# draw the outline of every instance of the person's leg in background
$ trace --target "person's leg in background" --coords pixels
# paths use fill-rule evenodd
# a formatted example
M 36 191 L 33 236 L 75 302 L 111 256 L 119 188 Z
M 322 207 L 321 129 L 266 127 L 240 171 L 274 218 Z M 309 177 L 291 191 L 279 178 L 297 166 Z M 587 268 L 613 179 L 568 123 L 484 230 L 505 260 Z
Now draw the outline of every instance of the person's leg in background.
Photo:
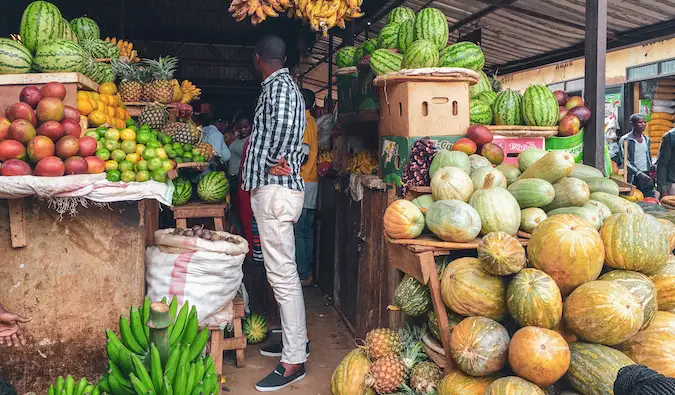
M 303 230 L 304 241 L 303 244 L 304 251 L 303 255 L 305 260 L 303 263 L 303 271 L 300 275 L 303 282 L 303 286 L 308 286 L 312 285 L 314 281 L 313 277 L 314 261 L 314 226 L 316 210 L 314 209 L 303 209 L 303 215 L 304 219 Z M 303 273 L 306 275 L 303 278 Z
M 299 277 L 305 287 L 305 281 L 311 280 L 312 271 L 311 270 L 311 257 L 307 255 L 309 236 L 308 209 L 303 208 L 302 213 L 298 221 L 294 226 L 296 250 L 296 259 Z

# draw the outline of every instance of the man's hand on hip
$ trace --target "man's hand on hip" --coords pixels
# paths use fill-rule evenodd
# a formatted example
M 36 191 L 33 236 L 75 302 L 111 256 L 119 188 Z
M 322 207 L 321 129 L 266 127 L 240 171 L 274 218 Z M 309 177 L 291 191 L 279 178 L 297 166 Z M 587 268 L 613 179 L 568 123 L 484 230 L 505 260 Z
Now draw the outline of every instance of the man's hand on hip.
M 276 176 L 287 176 L 291 174 L 291 170 L 286 161 L 284 157 L 280 158 L 277 164 L 269 169 L 269 173 Z

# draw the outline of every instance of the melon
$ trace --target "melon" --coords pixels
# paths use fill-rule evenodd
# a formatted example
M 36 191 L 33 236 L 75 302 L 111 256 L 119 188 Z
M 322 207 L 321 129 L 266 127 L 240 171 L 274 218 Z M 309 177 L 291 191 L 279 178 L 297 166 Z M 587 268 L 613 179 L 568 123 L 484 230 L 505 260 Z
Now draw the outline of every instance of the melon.
M 425 217 L 417 206 L 409 201 L 401 199 L 394 202 L 385 210 L 384 219 L 384 228 L 387 235 L 392 238 L 397 239 L 410 239 L 415 238 L 421 234 L 424 228 L 425 222 Z
M 452 242 L 458 242 L 462 243 L 474 240 L 480 232 L 481 228 L 481 220 L 479 215 L 474 208 L 468 204 L 458 200 L 440 200 L 429 206 L 426 216 L 426 225 L 432 233 L 442 240 Z
M 477 170 L 483 167 L 492 167 L 492 163 L 486 158 L 480 155 L 476 154 L 473 154 L 469 156 L 469 157 L 471 168 L 471 170 L 470 174 L 472 174 Z
M 365 383 L 366 374 L 368 374 L 371 363 L 368 358 L 365 350 L 359 348 L 348 353 L 335 370 L 331 378 L 331 390 L 333 395 L 350 395 L 357 394 L 370 395 L 374 394 L 373 390 L 367 387 Z
M 547 205 L 541 208 L 550 216 L 549 211 L 564 207 L 582 206 L 590 200 L 590 191 L 588 185 L 582 180 L 576 178 L 566 177 L 553 184 L 555 192 L 554 199 Z
M 522 209 L 534 207 L 543 207 L 552 203 L 556 195 L 554 187 L 549 181 L 536 178 L 525 179 L 519 180 L 508 186 L 507 190 L 512 194 Z
M 523 394 L 534 395 L 545 395 L 544 391 L 535 384 L 520 377 L 512 376 L 507 377 L 503 377 L 496 380 L 491 384 L 490 384 L 486 390 L 485 395 L 519 395 Z
M 493 275 L 484 270 L 478 258 L 459 258 L 451 263 L 445 270 L 441 279 L 441 292 L 443 300 L 448 307 L 458 314 L 466 316 L 481 316 L 491 318 L 498 321 L 504 318 L 506 314 L 506 287 L 505 280 L 499 276 Z
M 475 191 L 476 190 L 483 189 L 487 189 L 498 186 L 499 187 L 506 188 L 508 184 L 506 178 L 503 173 L 499 170 L 495 168 L 489 166 L 485 166 L 476 170 L 471 176 Z
M 675 259 L 671 256 L 667 264 L 662 267 L 651 276 L 651 279 L 657 290 L 657 302 L 659 310 L 675 312 Z
M 400 6 L 395 8 L 389 13 L 388 18 L 388 23 L 400 23 L 408 21 L 414 21 L 416 16 L 414 11 L 410 7 Z
M 335 60 L 336 64 L 339 68 L 343 68 L 352 66 L 356 66 L 355 57 L 356 48 L 352 46 L 346 46 L 337 51 L 335 56 Z
M 525 250 L 516 238 L 503 232 L 492 232 L 483 237 L 477 249 L 478 258 L 483 268 L 489 273 L 503 276 L 517 273 L 525 267 L 526 261 Z
M 575 215 L 585 220 L 591 224 L 595 229 L 599 230 L 602 226 L 603 222 L 597 210 L 593 208 L 579 207 L 563 207 L 557 209 L 551 210 L 546 213 L 548 217 L 555 216 L 553 215 L 568 214 Z
M 666 219 L 662 218 L 658 219 L 658 220 L 661 224 L 666 232 L 669 242 L 669 247 L 670 251 L 675 250 L 675 224 L 672 222 Z
M 466 203 L 474 192 L 474 188 L 473 183 L 469 175 L 461 169 L 453 167 L 445 167 L 438 170 L 431 179 L 431 189 L 434 200 L 460 200 Z
M 618 184 L 614 181 L 610 179 L 597 177 L 592 177 L 588 178 L 582 179 L 587 184 L 589 188 L 591 193 L 598 192 L 604 192 L 612 195 L 619 196 L 619 188 Z
M 441 340 L 439 325 L 437 315 L 433 309 L 429 311 L 427 321 L 428 327 L 433 336 L 437 339 Z M 448 327 L 451 333 L 455 326 L 461 322 L 465 317 L 461 316 L 446 308 L 446 312 L 448 319 Z
M 441 67 L 466 68 L 477 72 L 482 70 L 485 63 L 485 58 L 483 52 L 479 46 L 470 42 L 458 42 L 458 43 L 445 47 L 441 52 L 439 63 L 440 68 Z
M 377 76 L 400 71 L 403 58 L 403 55 L 399 53 L 395 53 L 387 49 L 377 49 L 371 54 L 370 61 L 370 66 L 372 70 Z
M 574 163 L 574 159 L 572 155 L 564 151 L 551 151 L 525 169 L 519 179 L 538 178 L 543 179 L 553 184 L 570 174 L 573 168 Z
M 666 331 L 675 334 L 675 313 L 663 311 L 656 311 L 653 318 L 651 322 L 647 327 L 643 328 L 643 331 Z
M 397 40 L 397 45 L 401 53 L 405 54 L 412 45 L 414 41 L 414 21 L 406 21 L 400 23 Z
M 480 216 L 482 225 L 481 233 L 485 235 L 492 232 L 504 232 L 510 235 L 515 235 L 520 227 L 521 217 L 520 208 L 516 200 L 505 188 L 499 187 L 495 187 L 488 189 L 482 189 L 475 192 L 470 198 L 469 203 L 476 210 Z
M 432 195 L 428 194 L 424 195 L 419 196 L 411 201 L 411 203 L 412 203 L 418 207 L 422 213 L 422 214 L 426 215 L 428 209 L 434 202 Z
M 526 233 L 532 233 L 537 226 L 545 220 L 547 219 L 547 215 L 542 209 L 538 208 L 529 208 L 521 210 L 521 219 L 520 230 Z
M 404 55 L 401 67 L 404 69 L 411 69 L 431 67 L 435 67 L 438 63 L 438 51 L 432 42 L 425 40 L 417 40 L 412 43 L 407 50 Z
M 604 192 L 595 192 L 591 194 L 590 199 L 593 200 L 598 201 L 602 203 L 609 208 L 612 214 L 627 213 L 644 213 L 640 206 L 626 199 Z
M 507 289 L 506 302 L 509 313 L 520 326 L 535 326 L 550 329 L 555 329 L 561 321 L 563 308 L 562 297 L 559 289 L 553 278 L 541 270 L 531 268 L 527 268 L 520 271 L 511 281 Z
M 497 166 L 496 168 L 501 171 L 507 180 L 507 185 L 510 185 L 516 182 L 518 178 L 522 173 L 518 167 L 511 164 L 506 164 L 504 163 Z
M 85 16 L 73 19 L 70 23 L 72 31 L 74 32 L 77 37 L 78 41 L 82 41 L 93 38 L 100 39 L 100 31 L 99 27 L 96 22 L 92 19 Z
M 461 371 L 457 370 L 447 374 L 439 386 L 438 391 L 438 395 L 484 395 L 486 390 L 491 383 L 496 380 L 496 377 L 491 376 L 485 377 L 474 377 L 466 374 Z
M 488 103 L 484 101 L 476 99 L 471 99 L 470 104 L 470 120 L 471 124 L 490 125 L 492 122 L 492 109 Z
M 398 36 L 400 25 L 400 23 L 393 22 L 386 25 L 381 29 L 378 35 L 378 48 L 383 49 L 393 49 L 397 48 L 398 40 Z
M 395 300 L 397 305 L 403 313 L 409 316 L 419 316 L 428 312 L 431 307 L 431 299 L 428 287 L 422 284 L 417 280 L 411 276 L 405 275 L 402 281 L 400 282 L 395 291 Z
M 460 169 L 469 175 L 471 172 L 471 166 L 469 157 L 466 153 L 459 151 L 451 151 L 443 149 L 437 151 L 433 158 L 429 171 L 430 177 L 433 177 L 439 169 L 446 167 L 455 167 Z
M 616 270 L 603 274 L 598 280 L 614 282 L 623 285 L 633 296 L 643 308 L 644 314 L 642 329 L 646 328 L 652 321 L 658 309 L 657 300 L 657 289 L 650 279 L 646 276 L 638 272 L 621 270 Z
M 523 122 L 521 106 L 522 108 L 522 97 L 520 93 L 509 89 L 498 93 L 493 106 L 493 118 L 496 125 L 522 125 Z
M 417 15 L 414 21 L 414 39 L 415 41 L 423 39 L 432 42 L 438 51 L 442 50 L 448 43 L 449 31 L 448 21 L 442 11 L 438 9 L 430 7 L 428 7 L 421 10 Z
M 619 370 L 623 367 L 634 364 L 630 358 L 621 352 L 606 346 L 581 342 L 570 343 L 570 365 L 565 377 L 572 387 L 582 394 L 589 395 L 609 395 L 614 394 L 614 384 Z
M 497 321 L 484 317 L 469 317 L 460 322 L 454 329 L 451 336 L 450 345 L 451 354 L 460 369 L 471 376 L 487 376 L 502 369 L 507 361 L 509 342 L 509 335 L 506 329 Z
M 489 78 L 486 73 L 481 70 L 478 73 L 480 78 L 478 82 L 470 87 L 470 98 L 472 99 L 477 98 L 477 96 L 484 92 L 491 92 L 493 91 L 491 82 Z
M 622 351 L 636 363 L 643 365 L 669 378 L 675 378 L 675 334 L 668 331 L 643 331 L 638 333 L 627 341 L 617 347 Z
M 591 199 L 582 207 L 587 209 L 596 210 L 599 216 L 601 221 L 603 222 L 612 215 L 611 210 L 604 204 L 596 200 Z
M 58 8 L 52 3 L 45 1 L 33 1 L 25 9 L 21 20 L 19 33 L 23 44 L 29 51 L 34 53 L 39 45 L 51 39 L 61 38 L 63 34 L 63 18 Z
M 521 172 L 523 172 L 533 164 L 540 159 L 547 155 L 548 151 L 542 149 L 534 148 L 527 148 L 519 153 L 518 158 L 518 165 Z
M 567 371 L 570 361 L 570 351 L 567 343 L 560 334 L 552 330 L 531 326 L 527 326 L 517 331 L 512 337 L 508 353 L 509 364 L 516 374 L 542 387 L 551 385 L 559 380 Z
M 0 38 L 0 74 L 21 74 L 30 72 L 32 61 L 32 55 L 29 49 L 27 48 L 19 42 L 6 38 Z
M 554 94 L 548 87 L 540 85 L 530 85 L 523 96 L 522 107 L 523 118 L 526 124 L 530 126 L 550 127 L 557 125 L 559 118 L 559 107 Z
M 569 177 L 579 178 L 585 181 L 592 178 L 604 178 L 604 174 L 599 170 L 591 166 L 586 165 L 578 163 L 575 164 L 572 172 Z

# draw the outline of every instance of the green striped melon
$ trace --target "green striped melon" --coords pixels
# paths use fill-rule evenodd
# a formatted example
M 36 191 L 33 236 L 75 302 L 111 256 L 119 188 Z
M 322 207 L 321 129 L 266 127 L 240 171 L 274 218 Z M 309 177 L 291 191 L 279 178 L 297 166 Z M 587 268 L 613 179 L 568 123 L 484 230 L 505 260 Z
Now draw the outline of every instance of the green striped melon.
M 355 57 L 356 47 L 352 46 L 346 46 L 337 51 L 335 58 L 335 62 L 339 69 L 340 68 L 355 66 L 356 62 L 355 61 Z
M 474 85 L 470 87 L 470 98 L 474 98 L 480 94 L 480 93 L 488 91 L 489 92 L 493 92 L 492 86 L 490 80 L 486 74 L 482 70 L 478 72 L 480 77 L 479 82 Z
M 0 74 L 17 74 L 30 72 L 32 61 L 32 56 L 29 50 L 25 46 L 20 43 L 7 38 L 0 38 Z
M 88 54 L 94 58 L 100 59 L 101 58 L 108 58 L 109 48 L 105 41 L 99 39 L 91 38 L 87 38 L 78 42 Z
M 33 54 L 37 48 L 38 45 L 50 39 L 59 38 L 63 37 L 63 18 L 59 10 L 54 4 L 44 1 L 34 1 L 25 9 L 21 20 L 20 29 L 20 35 L 23 43 Z
M 100 39 L 100 31 L 99 27 L 96 22 L 92 19 L 85 16 L 73 19 L 70 23 L 71 28 L 77 37 L 79 41 L 89 38 L 95 38 Z
M 361 46 L 357 46 L 354 53 L 354 57 L 353 61 L 354 65 L 358 64 L 361 61 L 365 54 L 365 49 L 364 51 L 363 45 L 359 45 Z
M 439 62 L 439 66 L 444 67 L 451 67 L 471 69 L 471 70 L 478 71 L 482 70 L 485 63 L 484 54 L 479 46 L 470 42 L 458 42 L 458 43 L 448 46 L 442 50 Z
M 174 186 L 174 191 L 172 201 L 172 205 L 181 205 L 187 203 L 190 199 L 192 195 L 192 185 L 189 180 L 182 177 L 178 177 L 172 181 Z
M 119 59 L 120 55 L 120 50 L 116 45 L 111 42 L 104 42 L 107 46 L 108 48 L 107 53 L 109 58 L 116 60 Z
M 371 38 L 367 40 L 362 44 L 364 55 L 369 55 L 377 49 L 379 48 L 378 45 L 378 39 L 376 38 Z
M 253 313 L 244 320 L 242 328 L 247 341 L 250 344 L 255 344 L 259 343 L 263 341 L 267 335 L 269 330 L 267 321 L 265 317 L 256 313 Z
M 398 44 L 398 35 L 401 23 L 389 23 L 383 27 L 379 33 L 378 38 L 378 48 L 383 49 L 389 48 L 392 49 L 396 49 Z
M 492 109 L 488 103 L 480 100 L 472 99 L 470 102 L 470 123 L 475 124 L 489 125 L 492 121 Z
M 493 107 L 497 97 L 497 94 L 491 91 L 485 91 L 478 94 L 475 98 L 475 99 L 484 101 L 488 103 L 491 107 Z
M 592 395 L 609 395 L 614 394 L 614 385 L 618 372 L 622 367 L 634 364 L 632 360 L 622 352 L 603 345 L 579 342 L 570 343 L 570 351 L 571 359 L 568 371 L 565 376 L 567 380 L 572 386 L 576 390 L 583 394 Z
M 415 21 L 415 13 L 410 7 L 401 6 L 393 9 L 389 14 L 388 19 L 388 23 L 402 23 L 408 21 Z
M 68 21 L 63 18 L 62 19 L 63 33 L 61 38 L 75 42 L 79 42 L 76 36 L 72 30 Z
M 449 34 L 449 28 L 447 20 L 444 14 L 439 9 L 433 8 L 425 8 L 418 13 L 414 23 L 414 41 L 422 39 L 430 41 L 434 44 L 439 51 L 447 46 Z
M 554 94 L 548 87 L 541 85 L 531 85 L 526 91 L 523 97 L 522 108 L 523 117 L 527 125 L 532 126 L 541 126 L 545 127 L 557 125 L 559 118 L 559 107 Z
M 35 69 L 40 72 L 79 72 L 83 70 L 85 62 L 86 54 L 84 50 L 77 44 L 71 41 L 63 39 L 52 39 L 41 44 L 37 47 L 33 61 Z
M 229 184 L 224 172 L 220 171 L 215 171 L 205 174 L 200 180 L 197 186 L 197 194 L 204 202 L 211 203 L 224 201 L 229 192 Z
M 411 69 L 429 67 L 435 67 L 438 62 L 438 51 L 432 42 L 425 40 L 416 40 L 410 47 L 403 57 L 402 68 L 407 69 Z
M 403 59 L 403 55 L 398 53 L 393 53 L 392 51 L 385 49 L 379 49 L 371 54 L 370 63 L 371 68 L 376 75 L 383 75 L 388 73 L 400 71 Z
M 522 97 L 519 92 L 508 89 L 497 94 L 493 107 L 493 112 L 494 120 L 496 125 L 520 125 L 523 123 L 522 114 Z M 478 96 L 485 94 L 484 92 Z
M 406 275 L 404 277 L 395 290 L 395 299 L 396 303 L 407 316 L 419 316 L 428 312 L 431 307 L 431 298 L 429 288 L 421 283 L 413 277 Z
M 402 53 L 406 53 L 414 41 L 414 21 L 407 21 L 400 24 L 398 35 L 398 41 L 397 43 L 398 47 Z

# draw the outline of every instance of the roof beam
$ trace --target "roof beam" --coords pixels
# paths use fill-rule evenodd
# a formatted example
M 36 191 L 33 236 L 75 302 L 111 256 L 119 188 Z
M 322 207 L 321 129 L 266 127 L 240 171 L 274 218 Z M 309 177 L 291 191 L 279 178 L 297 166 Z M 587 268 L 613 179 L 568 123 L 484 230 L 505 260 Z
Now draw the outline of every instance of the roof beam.
M 449 27 L 449 32 L 453 32 L 458 29 L 469 24 L 502 8 L 507 7 L 511 5 L 518 0 L 503 0 L 501 1 L 494 1 L 495 4 L 490 6 L 459 21 Z

